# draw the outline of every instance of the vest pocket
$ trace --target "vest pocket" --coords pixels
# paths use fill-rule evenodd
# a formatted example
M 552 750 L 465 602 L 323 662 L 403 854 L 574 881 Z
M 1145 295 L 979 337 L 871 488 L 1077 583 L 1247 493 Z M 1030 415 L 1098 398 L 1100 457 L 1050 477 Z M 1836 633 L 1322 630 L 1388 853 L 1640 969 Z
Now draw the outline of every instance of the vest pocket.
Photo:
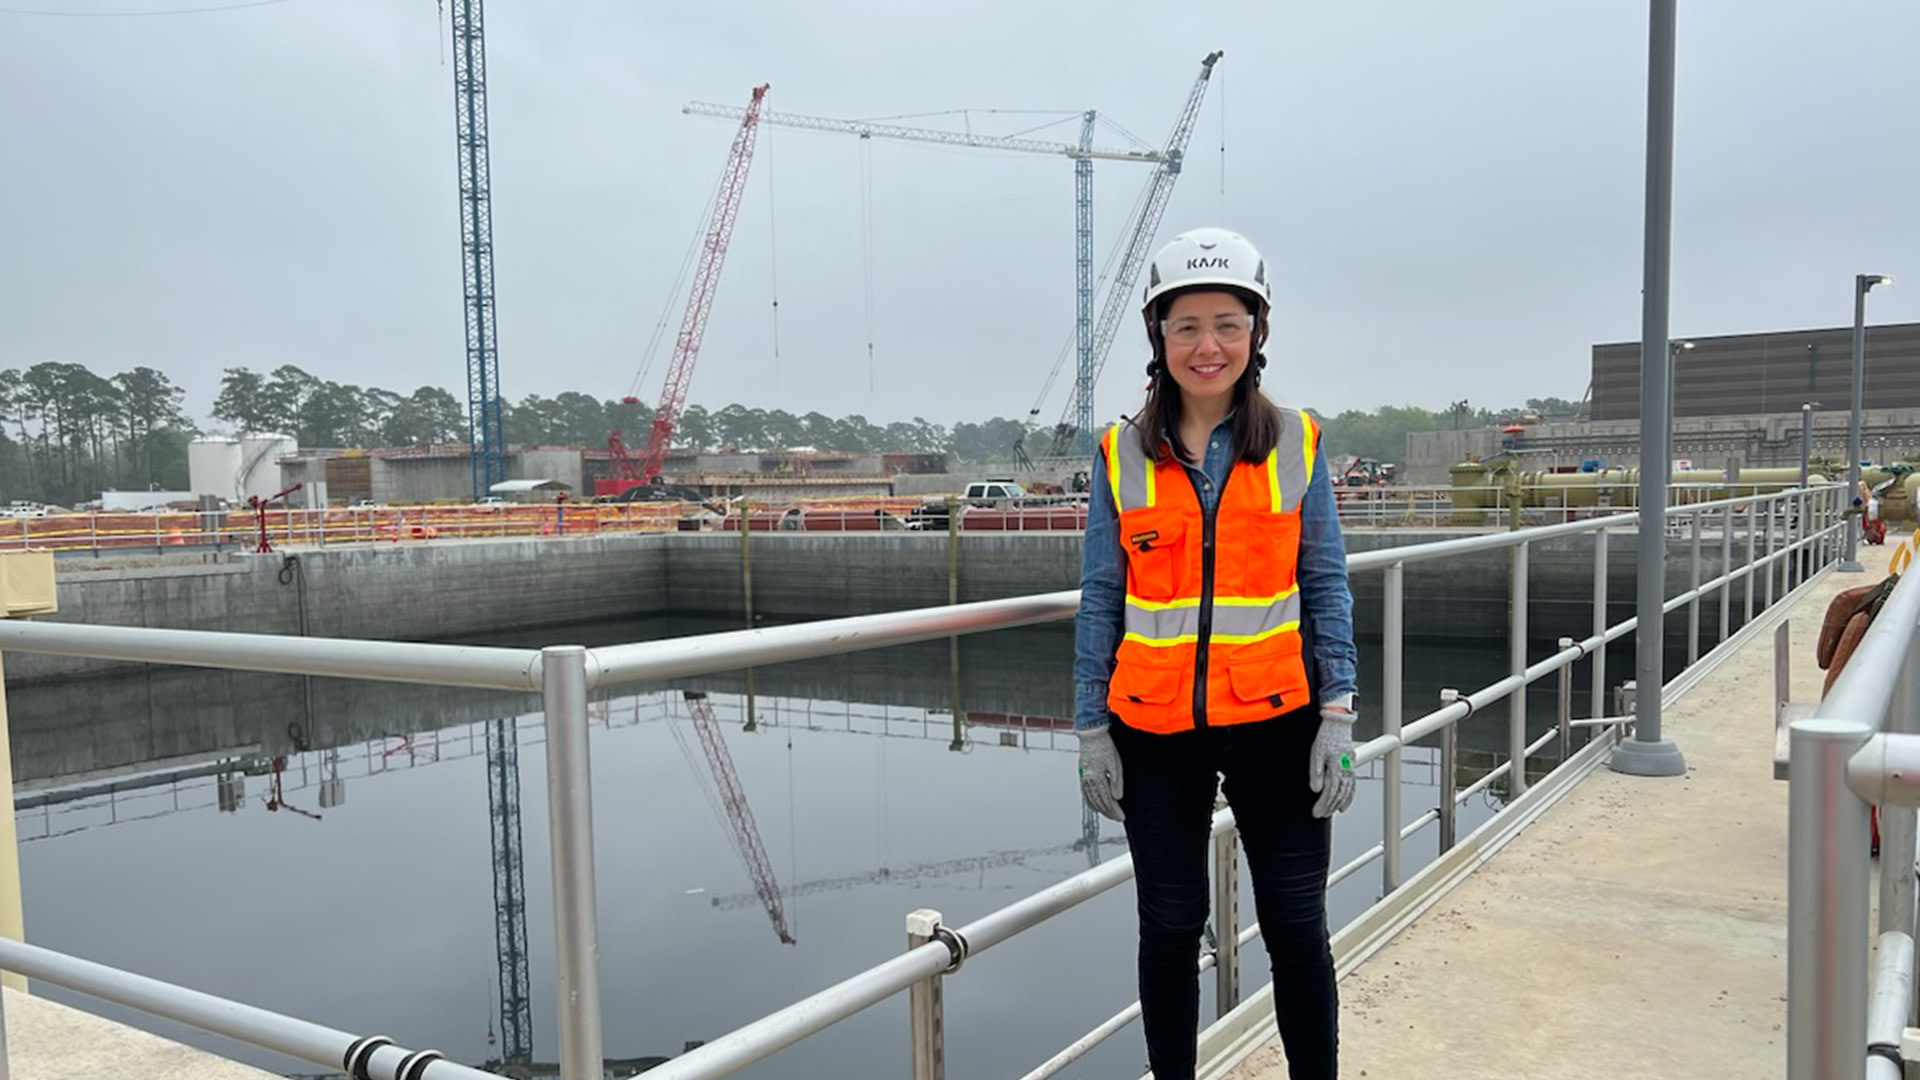
M 1254 647 L 1255 652 L 1237 651 L 1229 661 L 1229 679 L 1236 700 L 1250 705 L 1263 704 L 1272 708 L 1276 713 L 1296 708 L 1306 702 L 1307 684 L 1301 654 L 1301 640 L 1296 633 L 1287 633 L 1273 640 L 1271 647 L 1266 642 Z
M 1110 709 L 1124 717 L 1137 714 L 1142 706 L 1165 708 L 1179 698 L 1186 672 L 1185 664 L 1162 664 L 1127 658 L 1117 664 L 1109 683 L 1108 705 Z
M 1123 514 L 1120 521 L 1120 539 L 1128 561 L 1127 593 L 1137 598 L 1152 601 L 1172 600 L 1179 596 L 1180 572 L 1185 555 L 1183 540 L 1185 525 L 1178 515 L 1157 513 Z

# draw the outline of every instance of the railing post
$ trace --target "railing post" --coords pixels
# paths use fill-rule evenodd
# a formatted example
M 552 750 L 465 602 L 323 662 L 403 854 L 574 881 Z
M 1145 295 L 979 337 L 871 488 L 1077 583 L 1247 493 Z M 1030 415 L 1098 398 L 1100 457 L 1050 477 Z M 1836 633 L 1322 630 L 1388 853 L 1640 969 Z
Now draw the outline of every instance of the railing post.
M 909 995 L 912 1080 L 944 1080 L 944 1026 L 943 975 L 934 975 L 912 985 Z M 919 909 L 907 916 L 908 946 L 910 951 L 933 941 L 943 918 L 938 910 Z
M 577 645 L 548 646 L 540 652 L 545 715 L 552 875 L 556 929 L 561 1073 L 564 1080 L 600 1080 L 604 1075 L 598 952 L 591 786 L 587 701 L 586 649 Z
M 1777 562 L 1774 558 L 1777 548 L 1777 520 L 1778 500 L 1769 500 L 1767 504 L 1767 522 L 1764 548 L 1766 560 L 1765 601 L 1764 609 L 1770 609 L 1775 603 L 1775 583 L 1778 567 Z
M 1404 563 L 1395 562 L 1385 569 L 1382 646 L 1383 686 L 1383 733 L 1398 739 L 1402 730 L 1404 654 Z M 1394 748 L 1387 753 L 1384 766 L 1383 821 L 1383 896 L 1396 890 L 1403 881 L 1401 829 L 1403 820 L 1402 797 L 1403 749 L 1396 742 Z
M 1702 517 L 1700 512 L 1694 510 L 1690 513 L 1691 569 L 1691 591 L 1695 594 L 1688 607 L 1688 645 L 1687 666 L 1691 666 L 1698 661 L 1700 640 L 1699 630 L 1700 616 L 1698 591 L 1701 580 L 1701 557 Z
M 1569 662 L 1558 669 L 1558 702 L 1557 715 L 1560 753 L 1559 762 L 1563 764 L 1571 754 L 1571 734 L 1573 679 L 1573 667 Z M 1575 644 L 1571 637 L 1561 637 L 1557 643 L 1558 650 L 1564 651 Z
M 1238 880 L 1237 829 L 1228 829 L 1214 838 L 1214 917 L 1216 993 L 1216 1016 L 1223 1017 L 1240 1003 L 1238 935 L 1240 925 Z
M 1438 817 L 1438 854 L 1444 854 L 1455 846 L 1457 839 L 1457 787 L 1458 721 L 1445 725 L 1440 732 L 1440 749 Z M 1443 688 L 1439 695 L 1443 705 L 1451 704 L 1459 700 L 1459 691 L 1453 688 Z
M 1749 501 L 1746 508 L 1745 566 L 1743 591 L 1744 609 L 1743 626 L 1752 621 L 1754 608 L 1754 595 L 1757 569 L 1755 562 L 1757 514 L 1757 507 L 1753 501 Z
M 1595 531 L 1595 559 L 1593 580 L 1592 635 L 1600 639 L 1592 651 L 1590 714 L 1596 718 L 1605 715 L 1606 665 L 1606 642 L 1603 636 L 1608 628 L 1607 603 L 1608 548 L 1608 532 L 1604 526 Z
M 1728 505 L 1721 509 L 1721 528 L 1722 532 L 1720 574 L 1724 579 L 1719 590 L 1720 614 L 1718 644 L 1727 641 L 1730 631 L 1731 592 L 1733 583 L 1732 550 L 1733 518 L 1732 506 Z
M 1511 572 L 1509 637 L 1510 641 L 1510 674 L 1523 677 L 1527 666 L 1529 542 L 1523 540 L 1513 551 Z M 1510 777 L 1510 795 L 1516 799 L 1527 790 L 1526 763 L 1527 734 L 1526 727 L 1526 688 L 1522 686 L 1509 697 L 1509 759 L 1512 765 Z
M 1789 813 L 1787 1080 L 1825 1080 L 1863 1075 L 1866 1043 L 1868 917 L 1868 807 L 1845 786 L 1846 762 L 1870 736 L 1871 728 L 1856 722 L 1813 719 L 1795 722 L 1790 728 Z

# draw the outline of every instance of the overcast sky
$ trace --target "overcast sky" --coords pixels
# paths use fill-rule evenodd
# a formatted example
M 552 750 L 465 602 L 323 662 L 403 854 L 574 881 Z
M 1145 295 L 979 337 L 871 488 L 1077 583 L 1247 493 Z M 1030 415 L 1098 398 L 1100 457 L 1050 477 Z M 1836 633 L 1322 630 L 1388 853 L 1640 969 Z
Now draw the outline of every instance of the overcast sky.
M 670 295 L 722 168 L 734 125 L 681 113 L 689 100 L 744 105 L 754 84 L 771 82 L 770 109 L 839 117 L 883 117 L 955 109 L 1060 110 L 1065 119 L 1034 137 L 1076 140 L 1074 110 L 1099 109 L 1101 145 L 1162 144 L 1208 50 L 1224 50 L 1157 241 L 1194 225 L 1228 225 L 1261 245 L 1275 277 L 1276 325 L 1268 387 L 1282 400 L 1323 410 L 1583 394 L 1592 343 L 1640 337 L 1647 4 L 1485 0 L 1359 3 L 707 2 L 493 0 L 486 6 L 500 363 L 505 396 L 628 393 L 664 313 L 670 338 L 683 302 Z M 77 16 L 213 6 L 230 0 L 0 0 L 0 368 L 70 360 L 107 374 L 145 363 L 169 373 L 203 422 L 225 367 L 295 364 L 322 378 L 400 391 L 438 384 L 464 398 L 465 371 L 452 78 L 447 19 L 430 0 L 284 0 L 233 11 L 155 17 Z M 764 128 L 690 400 L 942 423 L 1027 414 L 1072 335 L 1073 166 L 1066 160 Z M 1870 301 L 1872 321 L 1920 321 L 1920 5 L 1908 0 L 1682 0 L 1679 27 L 1672 332 L 1684 336 L 1847 324 L 1856 271 L 1905 278 Z M 1103 162 L 1095 167 L 1096 264 L 1115 248 L 1147 174 L 1144 166 Z M 1145 345 L 1131 304 L 1098 389 L 1102 419 L 1136 405 Z M 1011 134 L 1052 116 L 974 115 L 974 129 Z M 668 363 L 661 349 L 638 392 L 654 401 Z M 1070 370 L 1043 404 L 1049 423 L 1065 406 Z

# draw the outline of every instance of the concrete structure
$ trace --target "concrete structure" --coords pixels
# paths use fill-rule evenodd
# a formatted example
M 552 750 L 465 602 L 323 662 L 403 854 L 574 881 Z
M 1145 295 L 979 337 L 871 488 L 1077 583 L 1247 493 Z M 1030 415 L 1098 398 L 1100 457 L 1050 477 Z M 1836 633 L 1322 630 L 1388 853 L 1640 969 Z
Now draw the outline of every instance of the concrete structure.
M 1769 631 L 1748 642 L 1665 711 L 1665 732 L 1686 748 L 1687 777 L 1649 781 L 1598 769 L 1486 862 L 1371 957 L 1352 956 L 1345 933 L 1335 937 L 1336 966 L 1342 973 L 1341 1069 L 1352 1077 L 1520 1077 L 1554 1080 L 1594 1077 L 1778 1077 L 1785 1067 L 1787 784 L 1772 779 L 1772 639 Z M 1787 611 L 1794 652 L 1792 699 L 1817 700 L 1823 675 L 1809 659 L 1825 607 L 1840 589 L 1885 574 L 1888 548 L 1861 549 L 1869 577 L 1829 576 Z M 1225 1075 L 1230 1080 L 1278 1080 L 1286 1075 L 1282 1051 L 1270 1041 Z
M 1410 433 L 1402 477 L 1408 485 L 1446 485 L 1449 481 L 1447 469 L 1462 461 L 1485 460 L 1505 451 L 1518 455 L 1525 470 L 1572 469 L 1594 459 L 1610 466 L 1638 466 L 1640 444 L 1638 420 L 1548 423 L 1530 425 L 1523 434 L 1509 435 L 1495 429 Z M 1797 411 L 1764 415 L 1679 418 L 1675 421 L 1673 457 L 1696 468 L 1798 467 L 1801 457 L 1801 413 Z M 1920 408 L 1863 410 L 1863 456 L 1873 462 L 1905 460 L 1920 456 Z M 1845 460 L 1848 417 L 1843 397 L 1814 412 L 1813 459 Z
M 236 438 L 201 438 L 189 443 L 189 486 L 195 494 L 217 496 L 234 505 L 244 505 L 250 495 L 266 498 L 285 488 L 276 462 L 297 450 L 297 443 L 291 436 L 271 433 L 252 433 Z
M 1821 401 L 1829 408 L 1844 410 L 1851 396 L 1852 326 L 1838 328 L 1685 338 L 1694 347 L 1679 353 L 1674 372 L 1675 418 L 1795 413 L 1804 402 Z M 1920 323 L 1874 325 L 1865 328 L 1865 406 L 1882 409 L 1920 409 Z M 1591 419 L 1597 422 L 1639 419 L 1641 342 L 1599 344 L 1592 347 Z
M 58 563 L 59 621 L 371 639 L 453 640 L 583 622 L 672 613 L 744 618 L 740 536 L 710 532 L 340 546 L 279 552 L 100 561 L 76 557 Z M 946 604 L 949 537 L 943 533 L 769 533 L 751 535 L 755 612 L 768 620 L 813 619 Z M 1429 634 L 1444 640 L 1506 640 L 1506 556 L 1495 552 L 1438 567 L 1419 563 L 1406 569 L 1408 637 Z M 1081 540 L 1078 532 L 960 534 L 958 556 L 959 600 L 965 602 L 1078 588 Z M 1532 550 L 1530 623 L 1544 640 L 1589 624 L 1592 580 L 1590 538 L 1537 541 Z M 125 665 L 32 654 L 8 658 L 9 684 L 126 669 Z M 1404 528 L 1348 532 L 1349 550 L 1370 550 L 1460 536 L 1466 531 Z M 1634 580 L 1629 530 L 1611 537 L 1609 595 L 1615 605 L 1629 602 Z M 1381 577 L 1367 573 L 1353 578 L 1358 633 L 1379 632 Z M 1670 592 L 1682 591 L 1689 572 L 1687 540 L 1673 539 L 1667 566 Z M 1703 576 L 1718 572 L 1718 537 L 1703 545 Z

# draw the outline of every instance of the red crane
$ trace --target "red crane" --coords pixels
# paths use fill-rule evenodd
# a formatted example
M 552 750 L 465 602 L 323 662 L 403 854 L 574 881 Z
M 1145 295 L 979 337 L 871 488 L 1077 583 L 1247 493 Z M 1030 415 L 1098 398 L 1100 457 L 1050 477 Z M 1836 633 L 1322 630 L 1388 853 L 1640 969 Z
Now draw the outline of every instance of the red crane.
M 710 704 L 704 692 L 685 691 L 684 696 L 729 817 L 736 850 L 749 872 L 757 895 L 765 908 L 777 937 L 785 944 L 796 943 L 785 920 L 781 894 L 770 862 L 763 847 L 755 821 Z
M 762 105 L 769 83 L 753 88 L 751 100 L 734 139 L 705 229 L 705 238 L 683 319 L 675 341 L 673 357 L 645 446 L 637 463 L 638 482 L 651 483 L 657 479 L 686 402 L 687 393 L 744 190 L 753 154 Z

